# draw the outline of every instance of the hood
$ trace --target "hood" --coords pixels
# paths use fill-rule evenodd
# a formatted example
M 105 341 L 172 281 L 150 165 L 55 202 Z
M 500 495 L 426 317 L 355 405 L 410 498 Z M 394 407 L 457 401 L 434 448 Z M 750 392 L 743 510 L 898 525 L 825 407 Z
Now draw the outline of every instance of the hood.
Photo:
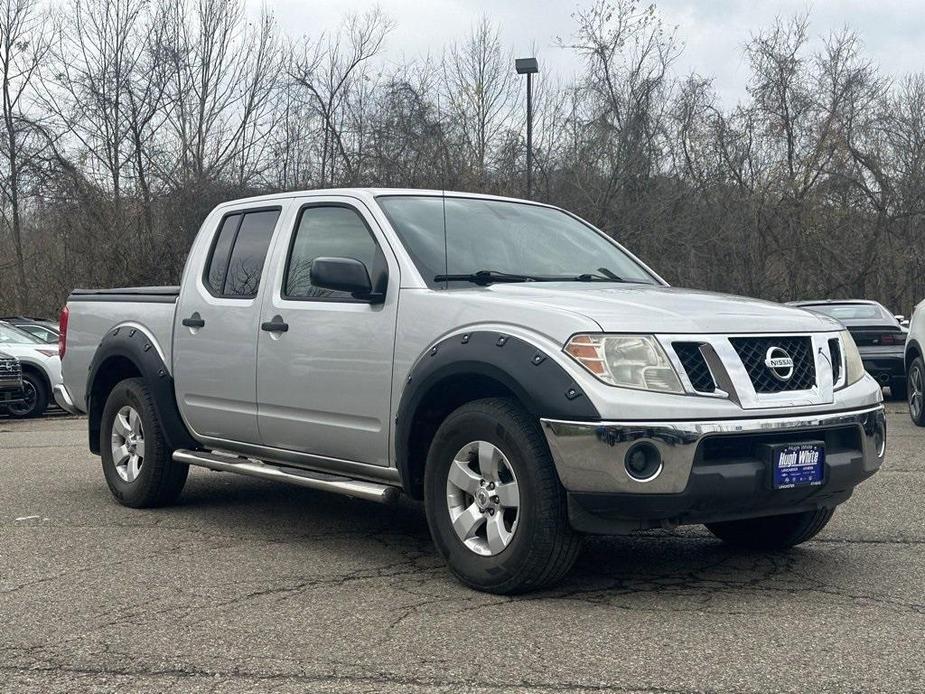
M 697 290 L 640 284 L 598 284 L 575 282 L 498 284 L 484 288 L 456 290 L 470 292 L 488 292 L 493 299 L 535 303 L 547 307 L 581 314 L 598 323 L 604 332 L 663 333 L 685 334 L 700 333 L 777 333 L 833 331 L 844 329 L 834 319 L 804 310 L 757 299 Z

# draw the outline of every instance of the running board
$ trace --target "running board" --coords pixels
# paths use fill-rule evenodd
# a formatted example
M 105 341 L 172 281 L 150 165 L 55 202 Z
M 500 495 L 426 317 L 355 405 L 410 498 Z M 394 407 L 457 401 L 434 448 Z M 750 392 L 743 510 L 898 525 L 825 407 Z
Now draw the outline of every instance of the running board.
M 203 467 L 216 471 L 230 472 L 269 480 L 282 481 L 309 488 L 336 493 L 379 503 L 389 503 L 395 500 L 401 493 L 398 487 L 290 467 L 271 465 L 249 458 L 180 449 L 173 452 L 173 461 Z

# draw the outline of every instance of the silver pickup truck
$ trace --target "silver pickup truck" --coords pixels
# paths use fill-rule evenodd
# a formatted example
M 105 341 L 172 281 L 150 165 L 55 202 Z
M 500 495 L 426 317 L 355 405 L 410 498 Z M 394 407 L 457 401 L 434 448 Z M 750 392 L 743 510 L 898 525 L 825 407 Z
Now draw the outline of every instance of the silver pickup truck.
M 209 213 L 193 245 L 179 286 L 73 291 L 62 314 L 64 385 L 54 391 L 62 408 L 88 413 L 90 450 L 100 455 L 106 481 L 118 501 L 133 508 L 169 504 L 180 494 L 190 465 L 287 482 L 386 503 L 402 494 L 422 501 L 435 545 L 458 579 L 479 590 L 510 594 L 549 585 L 567 573 L 586 533 L 611 534 L 697 523 L 734 545 L 780 550 L 815 536 L 859 483 L 876 472 L 884 460 L 886 429 L 879 385 L 865 372 L 852 337 L 830 317 L 762 301 L 670 287 L 651 269 L 600 231 L 565 210 L 533 202 L 441 191 L 356 189 L 291 193 L 227 202 Z

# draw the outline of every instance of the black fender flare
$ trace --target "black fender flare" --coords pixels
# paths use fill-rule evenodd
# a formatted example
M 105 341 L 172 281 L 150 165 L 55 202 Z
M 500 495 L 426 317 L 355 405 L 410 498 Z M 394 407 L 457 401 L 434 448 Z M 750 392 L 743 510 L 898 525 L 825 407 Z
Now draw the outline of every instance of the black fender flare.
M 86 393 L 87 401 L 89 446 L 93 453 L 99 454 L 100 419 L 105 402 L 93 402 L 94 386 L 101 374 L 101 369 L 111 358 L 122 358 L 132 363 L 144 380 L 152 396 L 156 412 L 166 440 L 171 449 L 194 448 L 200 447 L 187 428 L 180 415 L 176 400 L 173 379 L 152 340 L 143 330 L 130 326 L 120 326 L 109 331 L 101 341 L 90 363 Z
M 412 429 L 418 408 L 433 387 L 445 379 L 462 375 L 485 376 L 497 381 L 514 394 L 531 415 L 537 418 L 563 419 L 573 421 L 596 421 L 601 419 L 598 410 L 568 372 L 541 349 L 520 338 L 496 331 L 485 330 L 454 334 L 435 344 L 416 361 L 409 374 L 396 413 L 396 436 L 395 447 L 396 463 L 406 490 L 413 484 L 410 456 Z
M 912 361 L 912 355 L 916 353 L 920 355 L 925 354 L 925 353 L 918 341 L 913 339 L 907 342 L 905 350 L 904 366 L 907 373 Z

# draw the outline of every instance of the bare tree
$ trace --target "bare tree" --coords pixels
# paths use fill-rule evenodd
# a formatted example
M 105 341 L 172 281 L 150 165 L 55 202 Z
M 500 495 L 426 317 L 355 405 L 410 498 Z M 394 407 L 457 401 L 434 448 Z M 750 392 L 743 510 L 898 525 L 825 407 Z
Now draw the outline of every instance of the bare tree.
M 313 42 L 305 39 L 290 69 L 290 77 L 306 91 L 305 103 L 316 115 L 320 122 L 319 185 L 325 186 L 336 180 L 346 183 L 356 182 L 360 168 L 359 153 L 362 149 L 362 135 L 358 130 L 359 123 L 352 109 L 364 110 L 360 102 L 367 93 L 366 81 L 371 78 L 367 70 L 370 61 L 381 51 L 384 41 L 392 29 L 392 22 L 376 7 L 363 15 L 349 14 L 338 32 Z
M 241 185 L 255 181 L 261 173 L 260 148 L 264 146 L 275 121 L 272 104 L 280 62 L 280 50 L 272 16 L 264 12 L 255 24 L 255 29 L 248 31 L 243 6 L 238 0 L 195 0 L 191 7 L 185 0 L 171 0 L 171 10 L 168 15 L 165 51 L 169 59 L 170 101 L 169 121 L 177 144 L 178 156 L 175 168 L 165 173 L 175 185 L 226 177 Z
M 0 69 L 2 73 L 2 94 L 3 135 L 0 150 L 3 168 L 0 184 L 4 225 L 10 234 L 15 256 L 14 264 L 17 281 L 15 287 L 15 309 L 22 312 L 30 305 L 29 284 L 27 280 L 23 236 L 23 199 L 35 145 L 33 127 L 26 110 L 33 91 L 37 71 L 48 51 L 47 16 L 29 0 L 3 0 L 0 4 Z
M 485 186 L 488 181 L 490 158 L 510 127 L 515 97 L 513 91 L 514 79 L 512 54 L 502 48 L 499 28 L 492 25 L 487 17 L 483 17 L 473 28 L 465 43 L 451 45 L 443 65 L 445 88 L 443 97 L 454 134 L 459 138 L 464 156 L 476 185 Z

